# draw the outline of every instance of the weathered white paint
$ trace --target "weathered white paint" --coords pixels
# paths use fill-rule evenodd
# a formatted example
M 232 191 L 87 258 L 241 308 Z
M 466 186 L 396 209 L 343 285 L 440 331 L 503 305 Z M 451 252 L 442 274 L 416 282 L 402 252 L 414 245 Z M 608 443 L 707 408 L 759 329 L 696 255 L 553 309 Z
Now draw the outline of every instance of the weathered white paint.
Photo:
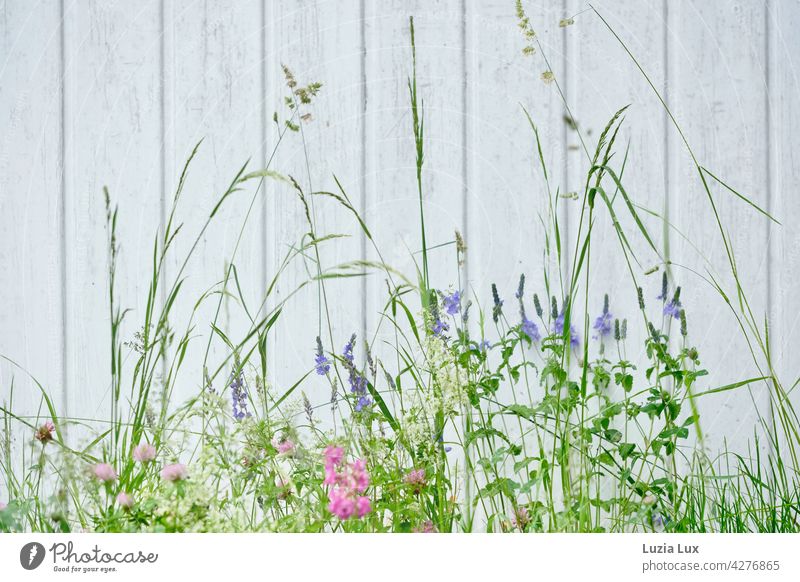
M 284 62 L 302 84 L 319 80 L 324 86 L 301 133 L 289 133 L 272 167 L 295 177 L 306 192 L 335 189 L 335 172 L 357 209 L 362 210 L 387 262 L 414 276 L 408 252 L 419 250 L 413 144 L 406 80 L 410 72 L 409 15 L 416 16 L 419 88 L 426 114 L 425 205 L 430 246 L 451 242 L 455 228 L 464 232 L 469 250 L 460 282 L 452 245 L 431 252 L 434 286 L 464 285 L 486 307 L 491 303 L 489 284 L 496 281 L 514 317 L 513 295 L 520 272 L 528 275 L 528 295 L 542 286 L 542 243 L 536 214 L 544 211 L 543 186 L 531 132 L 519 105 L 527 107 L 541 131 L 553 189 L 581 192 L 587 160 L 575 133 L 566 126 L 556 85 L 542 82 L 542 54 L 524 58 L 512 0 L 411 2 L 255 1 L 231 3 L 149 1 L 138 2 L 4 2 L 0 11 L 0 209 L 0 350 L 37 375 L 71 416 L 103 415 L 108 403 L 108 319 L 105 288 L 107 262 L 101 185 L 108 185 L 121 210 L 120 294 L 133 311 L 123 333 L 132 334 L 140 324 L 153 234 L 162 222 L 184 160 L 200 137 L 206 137 L 189 178 L 179 214 L 184 229 L 175 251 L 187 250 L 215 201 L 247 158 L 253 170 L 267 161 L 278 136 L 272 112 L 286 119 Z M 770 310 L 777 365 L 789 387 L 799 373 L 792 352 L 798 299 L 791 286 L 800 266 L 794 218 L 800 209 L 792 193 L 797 120 L 794 28 L 800 14 L 798 2 L 727 1 L 721 4 L 633 0 L 598 4 L 665 95 L 702 163 L 779 216 L 784 226 L 771 226 L 717 186 L 713 190 L 737 252 L 739 269 L 758 317 Z M 683 285 L 691 332 L 712 375 L 700 383 L 707 388 L 756 373 L 736 336 L 736 322 L 714 293 L 679 265 L 704 270 L 704 260 L 677 232 L 688 233 L 718 273 L 726 272 L 720 239 L 681 142 L 644 80 L 599 20 L 578 0 L 524 3 L 591 153 L 607 119 L 622 105 L 631 103 L 618 144 L 632 146 L 625 179 L 636 202 L 668 216 L 678 230 L 668 232 L 675 280 Z M 327 281 L 327 300 L 334 305 L 331 328 L 315 314 L 322 299 L 314 287 L 305 288 L 288 307 L 270 340 L 271 382 L 281 391 L 310 368 L 315 335 L 338 352 L 351 333 L 373 338 L 385 295 L 384 275 L 376 272 L 363 279 Z M 235 260 L 249 306 L 257 308 L 281 258 L 306 230 L 303 206 L 290 186 L 269 181 L 258 194 Z M 256 184 L 225 204 L 188 267 L 184 297 L 194 297 L 223 277 Z M 634 318 L 634 290 L 620 287 L 622 264 L 606 217 L 600 215 L 596 245 L 590 311 L 599 311 L 606 290 L 618 315 Z M 322 234 L 343 233 L 350 238 L 325 244 L 321 251 L 323 269 L 354 259 L 377 259 L 353 220 L 331 199 L 309 196 Z M 720 396 L 710 407 L 704 431 L 728 434 L 735 445 L 750 436 L 756 419 L 754 401 L 766 413 L 764 388 L 753 386 L 753 399 L 745 390 Z M 622 222 L 643 254 L 639 277 L 653 303 L 660 275 L 644 277 L 642 271 L 656 261 L 626 218 Z M 266 306 L 274 306 L 316 267 L 310 260 L 291 268 Z M 179 396 L 189 396 L 202 387 L 201 354 L 186 363 Z M 221 322 L 235 335 L 250 324 L 241 307 L 228 300 Z M 576 202 L 561 199 L 564 240 L 573 242 L 577 231 Z M 196 319 L 206 326 L 217 305 L 212 297 Z M 11 369 L 0 365 L 3 399 L 10 393 Z M 662 245 L 665 226 L 653 216 L 646 221 Z M 34 414 L 38 401 L 28 386 L 23 408 Z M 224 351 L 215 339 L 210 361 L 218 363 Z M 574 26 L 558 28 L 559 18 L 576 14 Z M 308 389 L 313 402 L 323 403 L 327 395 Z M 178 262 L 169 263 L 166 279 L 177 275 Z M 178 313 L 185 320 L 190 308 L 184 303 Z M 642 336 L 631 322 L 632 337 Z

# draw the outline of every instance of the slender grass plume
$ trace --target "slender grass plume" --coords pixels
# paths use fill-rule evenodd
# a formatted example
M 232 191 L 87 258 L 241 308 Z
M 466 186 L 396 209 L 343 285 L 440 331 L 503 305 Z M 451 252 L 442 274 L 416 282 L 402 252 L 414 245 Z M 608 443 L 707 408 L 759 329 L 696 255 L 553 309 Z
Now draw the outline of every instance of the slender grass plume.
M 538 218 L 544 241 L 540 273 L 521 273 L 515 290 L 496 285 L 474 289 L 463 284 L 468 241 L 457 231 L 451 244 L 429 248 L 425 222 L 426 122 L 423 89 L 417 84 L 417 52 L 413 18 L 409 23 L 408 129 L 419 215 L 412 218 L 420 249 L 412 254 L 416 273 L 402 273 L 385 262 L 378 239 L 347 193 L 348 185 L 333 176 L 330 191 L 313 188 L 304 125 L 313 122 L 307 105 L 326 96 L 320 82 L 301 83 L 288 66 L 282 66 L 288 96 L 274 116 L 277 137 L 265 168 L 244 164 L 216 200 L 197 233 L 182 229 L 186 180 L 201 142 L 191 152 L 180 176 L 164 226 L 153 239 L 145 308 L 134 324 L 117 287 L 119 213 L 106 189 L 110 382 L 108 416 L 89 419 L 66 416 L 30 371 L 41 400 L 40 415 L 21 415 L 15 410 L 12 387 L 2 417 L 0 531 L 71 532 L 301 531 L 306 532 L 798 532 L 800 423 L 772 362 L 768 329 L 744 289 L 733 245 L 710 190 L 713 183 L 749 205 L 756 218 L 775 219 L 702 165 L 646 71 L 609 25 L 609 34 L 618 40 L 659 101 L 691 156 L 722 242 L 734 288 L 712 280 L 720 299 L 735 315 L 760 375 L 699 391 L 698 379 L 713 386 L 714 372 L 701 366 L 702 347 L 691 340 L 696 318 L 683 303 L 692 293 L 646 226 L 635 192 L 626 189 L 625 164 L 634 153 L 619 146 L 627 105 L 613 114 L 594 144 L 580 137 L 586 158 L 583 190 L 569 194 L 580 211 L 571 249 L 558 221 L 565 190 L 554 182 L 534 115 L 526 110 L 509 112 L 528 126 L 546 214 Z M 241 285 L 239 248 L 256 200 L 280 186 L 291 190 L 306 220 L 306 233 L 289 246 L 252 305 Z M 707 450 L 699 402 L 756 385 L 768 391 L 774 420 L 762 423 L 747 451 Z M 270 384 L 283 313 L 305 290 L 316 292 L 319 326 L 307 333 L 306 371 L 285 387 Z M 188 296 L 184 286 L 187 267 L 205 233 L 218 227 L 219 208 L 241 205 L 238 241 L 221 278 L 199 296 Z M 331 316 L 346 299 L 331 291 L 338 279 L 369 276 L 383 278 L 386 288 L 375 330 L 367 337 L 334 327 Z M 314 206 L 325 199 L 357 228 L 378 259 L 325 264 L 325 250 L 341 243 L 342 233 L 323 231 Z M 627 272 L 621 274 L 636 300 L 632 305 L 591 284 L 600 225 L 607 223 Z M 523 53 L 546 69 L 542 79 L 564 93 L 521 1 L 516 1 Z M 285 175 L 271 164 L 288 139 L 304 148 L 308 177 Z M 448 288 L 435 288 L 433 253 L 450 253 L 459 273 Z M 243 331 L 225 324 L 231 310 L 246 322 Z M 187 401 L 173 397 L 186 384 L 198 387 Z M 6 353 L 2 357 L 21 377 L 29 375 Z M 565 100 L 564 114 L 571 127 L 579 128 Z M 301 280 L 286 276 L 297 265 L 307 276 Z

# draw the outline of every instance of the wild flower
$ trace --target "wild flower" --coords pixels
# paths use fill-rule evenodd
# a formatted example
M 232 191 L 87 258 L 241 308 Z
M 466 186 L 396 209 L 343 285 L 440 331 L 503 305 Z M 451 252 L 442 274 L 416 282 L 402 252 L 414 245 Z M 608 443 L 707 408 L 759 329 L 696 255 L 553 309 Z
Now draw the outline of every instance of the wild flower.
M 144 464 L 155 459 L 156 455 L 156 450 L 154 446 L 148 443 L 144 442 L 135 447 L 132 454 L 134 461 Z
M 117 505 L 124 509 L 128 509 L 132 508 L 134 504 L 134 500 L 132 496 L 124 492 L 120 492 L 116 498 Z
M 680 319 L 680 314 L 681 308 L 680 297 L 681 287 L 677 287 L 673 297 L 663 308 L 663 313 L 665 316 L 672 317 L 676 319 Z
M 170 464 L 163 467 L 160 473 L 161 478 L 165 481 L 172 482 L 179 482 L 187 479 L 189 475 L 187 466 L 178 462 L 173 464 Z
M 371 511 L 371 503 L 368 497 L 363 495 L 369 485 L 369 476 L 366 470 L 366 464 L 364 460 L 358 459 L 352 463 L 344 463 L 344 448 L 330 445 L 324 450 L 325 468 L 325 476 L 322 484 L 330 486 L 328 493 L 329 502 L 328 510 L 342 521 L 346 520 L 354 516 L 362 518 Z
M 524 294 L 525 279 L 525 275 L 521 273 L 519 280 L 517 292 L 515 293 L 515 297 L 521 302 L 523 298 Z
M 437 318 L 433 321 L 433 325 L 431 331 L 435 336 L 440 337 L 449 330 L 449 325 L 445 322 L 439 318 Z
M 55 432 L 55 426 L 52 421 L 48 420 L 41 425 L 36 431 L 34 437 L 43 444 L 46 444 L 52 440 Z
M 680 313 L 680 333 L 682 337 L 686 337 L 688 333 L 686 317 L 685 310 L 681 308 Z
M 5 502 L 1 501 L 0 502 L 0 511 L 2 511 L 6 509 L 7 508 L 7 504 Z
M 426 474 L 424 468 L 413 469 L 406 474 L 403 479 L 404 483 L 410 486 L 415 494 L 419 494 L 426 484 Z
M 521 531 L 525 531 L 524 530 L 531 520 L 528 510 L 525 506 L 518 506 L 515 510 L 512 519 L 512 525 Z
M 118 476 L 115 470 L 110 464 L 104 463 L 98 463 L 93 466 L 92 471 L 95 478 L 104 483 L 111 483 L 117 480 Z
M 601 339 L 608 336 L 611 333 L 613 316 L 609 311 L 609 298 L 607 293 L 604 298 L 604 305 L 602 314 L 596 318 L 593 327 L 598 333 L 593 337 L 596 339 Z
M 317 374 L 323 376 L 328 374 L 330 370 L 330 360 L 324 355 L 321 339 L 318 335 L 316 341 L 316 347 L 315 367 Z
M 492 346 L 491 341 L 483 339 L 479 344 L 479 349 L 484 352 L 488 351 Z
M 456 291 L 451 294 L 444 295 L 442 300 L 443 306 L 448 315 L 456 315 L 460 311 L 461 305 L 461 295 L 459 291 Z
M 493 304 L 492 315 L 494 323 L 498 323 L 500 317 L 502 313 L 503 300 L 500 299 L 497 288 L 496 284 L 492 282 L 491 290 L 492 288 Z
M 419 526 L 414 528 L 413 531 L 415 533 L 438 533 L 438 530 L 434 524 L 431 520 L 426 520 Z
M 372 405 L 372 400 L 366 395 L 368 390 L 366 378 L 356 369 L 354 355 L 353 351 L 356 339 L 355 332 L 343 349 L 343 357 L 348 373 L 348 379 L 351 393 L 356 396 L 355 411 L 359 412 Z
M 563 309 L 556 318 L 553 325 L 553 332 L 559 336 L 564 336 L 564 325 L 565 313 Z M 574 350 L 580 345 L 580 339 L 576 330 L 573 324 L 570 324 L 569 332 L 570 336 L 570 344 Z
M 284 456 L 292 456 L 296 449 L 296 445 L 291 439 L 287 438 L 278 438 L 277 436 L 273 439 L 272 443 L 279 455 Z
M 233 368 L 229 382 L 229 386 L 231 390 L 232 412 L 235 419 L 240 420 L 252 416 L 248 409 L 248 395 L 241 369 L 237 370 L 237 366 Z
M 532 342 L 536 342 L 540 340 L 540 333 L 538 327 L 536 323 L 526 318 L 524 318 L 521 324 L 521 328 L 523 332 Z
M 437 296 L 435 292 L 431 292 L 428 308 L 431 328 L 431 332 L 434 336 L 442 338 L 444 333 L 449 330 L 449 326 L 446 321 L 443 320 L 439 311 Z
M 665 271 L 662 275 L 661 293 L 656 297 L 664 303 L 668 298 L 668 279 L 667 274 Z

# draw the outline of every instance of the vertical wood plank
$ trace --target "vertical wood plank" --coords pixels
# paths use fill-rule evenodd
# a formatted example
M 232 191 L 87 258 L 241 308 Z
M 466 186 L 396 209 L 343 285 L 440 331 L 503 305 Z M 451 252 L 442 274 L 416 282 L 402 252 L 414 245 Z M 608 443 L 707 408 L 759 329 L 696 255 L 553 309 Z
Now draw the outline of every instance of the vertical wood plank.
M 546 265 L 544 249 L 545 243 L 542 221 L 548 222 L 549 198 L 559 186 L 565 151 L 562 144 L 564 107 L 556 85 L 541 77 L 548 69 L 545 58 L 554 66 L 563 60 L 563 35 L 558 23 L 563 13 L 561 5 L 541 2 L 525 2 L 525 10 L 544 49 L 527 58 L 522 52 L 525 43 L 512 2 L 499 1 L 466 5 L 470 35 L 468 39 L 468 181 L 466 237 L 470 290 L 487 313 L 492 309 L 491 283 L 495 284 L 508 305 L 506 316 L 512 325 L 519 323 L 513 296 L 521 274 L 527 277 L 525 298 L 529 315 L 533 313 L 532 295 L 534 291 L 547 303 L 544 270 L 548 270 L 551 283 L 560 290 L 557 261 Z M 538 129 L 551 188 L 548 193 L 538 157 L 535 137 L 522 108 L 527 110 Z
M 800 295 L 796 290 L 796 282 L 800 276 L 800 233 L 796 226 L 800 217 L 800 202 L 794 192 L 800 166 L 800 116 L 796 96 L 800 90 L 797 70 L 800 65 L 800 38 L 796 32 L 800 23 L 800 2 L 767 2 L 768 55 L 769 127 L 770 190 L 769 209 L 782 224 L 778 226 L 770 223 L 769 235 L 770 329 L 775 369 L 795 408 L 800 407 L 800 393 L 792 388 L 800 375 L 800 363 L 796 356 L 796 347 L 800 338 Z
M 189 169 L 176 220 L 183 225 L 170 261 L 166 278 L 170 286 L 179 273 L 182 263 L 216 205 L 243 165 L 249 160 L 248 171 L 261 169 L 263 160 L 262 25 L 263 14 L 260 1 L 250 0 L 230 5 L 210 2 L 166 3 L 164 16 L 165 38 L 165 130 L 166 204 L 169 209 L 183 167 L 195 145 L 202 139 L 198 153 Z M 186 360 L 173 393 L 173 402 L 180 402 L 196 394 L 204 385 L 203 364 L 210 337 L 208 368 L 212 373 L 231 352 L 211 330 L 220 297 L 216 292 L 201 303 L 196 313 L 190 313 L 196 302 L 208 289 L 221 290 L 228 266 L 233 260 L 250 317 L 244 310 L 232 278 L 216 325 L 234 340 L 244 338 L 259 307 L 263 293 L 263 189 L 256 194 L 257 182 L 252 181 L 225 201 L 200 239 L 193 255 L 182 275 L 186 279 L 171 323 L 178 335 L 183 335 L 190 326 L 194 326 Z M 228 375 L 225 371 L 215 379 L 214 389 L 224 391 Z M 246 214 L 255 195 L 255 202 L 248 218 Z
M 669 3 L 670 98 L 676 117 L 701 163 L 763 208 L 767 206 L 767 117 L 764 84 L 766 68 L 765 5 L 759 1 L 729 1 L 713 5 L 688 1 Z M 734 302 L 736 294 L 724 247 L 709 202 L 685 149 L 678 142 L 675 157 L 669 161 L 675 172 L 671 185 L 671 215 L 677 227 L 691 239 L 696 248 L 680 238 L 674 246 L 675 276 L 683 286 L 682 300 L 688 315 L 690 334 L 710 375 L 697 385 L 697 391 L 760 375 L 733 315 L 717 292 L 690 268 L 706 278 L 711 271 Z M 739 275 L 757 319 L 763 321 L 767 308 L 767 221 L 750 207 L 711 181 L 714 200 L 737 257 Z M 750 387 L 726 392 L 702 402 L 702 430 L 710 437 L 709 446 L 713 452 L 721 446 L 723 435 L 730 449 L 742 452 L 753 436 L 760 414 L 768 421 L 768 394 L 765 385 L 754 384 Z
M 26 370 L 40 380 L 60 410 L 66 396 L 63 374 L 62 244 L 61 123 L 61 42 L 60 11 L 57 3 L 9 3 L 0 12 L 0 53 L 4 58 L 0 70 L 0 354 L 17 362 L 23 369 L 18 369 L 4 361 L 0 362 L 0 402 L 22 416 L 31 416 L 30 423 L 36 423 L 38 413 L 46 414 L 39 391 L 22 370 Z M 13 438 L 12 450 L 20 453 L 34 439 L 31 431 L 21 426 L 10 435 L 0 434 L 0 438 Z M 0 499 L 8 500 L 6 484 L 0 481 Z
M 161 216 L 160 197 L 161 182 L 160 145 L 162 137 L 160 121 L 160 3 L 152 0 L 134 6 L 123 2 L 68 2 L 65 14 L 67 61 L 65 75 L 65 117 L 67 178 L 65 184 L 67 295 L 67 362 L 68 410 L 71 415 L 92 419 L 107 419 L 110 411 L 110 322 L 108 300 L 108 237 L 102 186 L 107 185 L 120 213 L 117 237 L 121 247 L 117 275 L 120 304 L 132 310 L 122 331 L 122 340 L 131 340 L 146 302 L 149 263 L 153 237 Z
M 666 206 L 665 147 L 665 113 L 645 79 L 600 18 L 590 10 L 575 16 L 575 24 L 565 29 L 570 48 L 569 61 L 573 72 L 568 97 L 578 130 L 568 129 L 568 172 L 566 192 L 575 192 L 579 199 L 566 201 L 569 211 L 569 261 L 573 262 L 576 244 L 587 235 L 588 211 L 582 228 L 581 239 L 577 241 L 581 207 L 588 170 L 604 128 L 618 110 L 628 105 L 614 147 L 615 153 L 610 165 L 621 178 L 628 196 L 637 205 L 645 226 L 660 252 L 664 255 L 664 222 L 648 215 L 642 208 L 663 214 Z M 595 206 L 588 285 L 591 293 L 588 305 L 590 324 L 589 337 L 582 337 L 581 341 L 588 341 L 590 358 L 598 356 L 600 342 L 591 326 L 602 311 L 605 293 L 610 296 L 610 312 L 617 317 L 629 319 L 629 335 L 626 344 L 628 357 L 638 361 L 646 357 L 644 348 L 645 328 L 637 306 L 636 290 L 608 209 L 598 196 Z M 660 91 L 664 88 L 665 68 L 663 5 L 662 0 L 654 0 L 642 3 L 602 3 L 596 8 L 642 63 L 651 79 Z M 637 282 L 642 285 L 648 298 L 657 296 L 663 266 L 637 227 L 621 196 L 617 194 L 610 178 L 602 185 L 614 202 L 614 211 L 636 254 L 630 260 Z M 576 314 L 579 318 L 576 327 L 583 328 L 585 278 L 582 274 Z M 660 267 L 658 274 L 648 278 L 644 273 L 655 266 Z M 607 348 L 613 345 L 613 338 L 603 340 Z
M 287 0 L 270 3 L 269 21 L 271 33 L 269 59 L 274 78 L 269 90 L 270 124 L 273 110 L 277 112 L 280 124 L 271 128 L 273 144 L 278 130 L 285 133 L 276 156 L 275 167 L 280 173 L 292 176 L 304 191 L 318 240 L 334 234 L 343 236 L 318 244 L 319 263 L 314 249 L 310 248 L 279 279 L 273 304 L 282 301 L 298 287 L 309 282 L 300 292 L 288 301 L 272 334 L 273 389 L 281 395 L 313 366 L 316 336 L 320 336 L 325 351 L 340 352 L 353 332 L 363 341 L 363 282 L 358 278 L 333 278 L 322 281 L 309 281 L 320 273 L 353 273 L 358 271 L 338 267 L 363 258 L 363 235 L 356 218 L 333 198 L 310 194 L 321 191 L 341 194 L 334 179 L 336 175 L 356 210 L 362 209 L 363 88 L 361 3 L 356 0 L 340 2 L 328 0 Z M 291 247 L 310 242 L 305 210 L 296 190 L 289 185 L 273 187 L 269 202 L 267 232 L 270 279 Z M 300 88 L 314 82 L 323 84 L 319 93 L 311 102 L 292 109 L 284 101 L 291 93 L 282 65 L 289 68 Z M 301 387 L 314 406 L 330 401 L 330 387 L 314 375 Z M 285 131 L 287 119 L 295 124 L 298 131 Z
M 366 161 L 366 219 L 386 262 L 417 283 L 415 262 L 422 266 L 419 201 L 416 183 L 415 149 L 407 81 L 413 71 L 408 16 L 414 16 L 417 51 L 417 82 L 419 101 L 424 103 L 424 161 L 422 179 L 424 216 L 427 232 L 427 246 L 434 249 L 429 252 L 430 287 L 445 290 L 458 287 L 459 275 L 453 242 L 455 229 L 464 230 L 464 60 L 463 5 L 459 0 L 441 0 L 434 2 L 365 3 L 367 100 Z M 368 335 L 372 338 L 378 328 L 381 310 L 387 298 L 385 274 L 376 273 L 367 279 L 366 315 Z M 390 327 L 385 321 L 380 328 L 381 337 L 393 336 Z M 377 261 L 377 255 L 368 248 L 368 257 Z M 412 299 L 411 306 L 419 306 L 418 300 Z

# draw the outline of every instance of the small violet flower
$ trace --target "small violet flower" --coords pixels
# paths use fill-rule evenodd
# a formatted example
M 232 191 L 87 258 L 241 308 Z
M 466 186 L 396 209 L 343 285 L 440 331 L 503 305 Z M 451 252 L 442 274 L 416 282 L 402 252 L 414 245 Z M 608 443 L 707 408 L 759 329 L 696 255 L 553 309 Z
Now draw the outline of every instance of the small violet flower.
M 235 368 L 230 375 L 229 386 L 231 390 L 232 410 L 233 415 L 236 420 L 242 420 L 251 415 L 247 408 L 248 402 L 248 395 L 241 369 L 237 373 Z
M 442 303 L 445 310 L 449 315 L 456 315 L 460 311 L 461 305 L 461 295 L 459 291 L 455 291 L 455 292 L 449 295 L 445 295 L 442 300 Z
M 431 330 L 435 336 L 440 337 L 449 330 L 449 325 L 438 317 L 434 319 L 433 324 Z
M 144 464 L 155 459 L 156 455 L 156 450 L 154 446 L 145 442 L 146 443 L 141 443 L 134 448 L 132 454 L 134 461 Z
M 556 319 L 553 325 L 553 332 L 562 337 L 564 333 L 564 313 L 563 309 Z M 574 325 L 570 325 L 570 344 L 574 350 L 579 346 L 580 340 Z
M 609 303 L 608 294 L 606 294 L 604 300 L 604 305 L 602 314 L 596 318 L 593 327 L 597 332 L 593 339 L 601 339 L 611 334 L 613 323 L 613 316 L 609 310 Z
M 682 306 L 680 300 L 681 287 L 677 287 L 674 294 L 672 299 L 665 305 L 663 309 L 663 313 L 665 316 L 672 317 L 676 319 L 680 319 L 680 314 Z
M 92 471 L 95 478 L 104 483 L 111 483 L 117 480 L 117 473 L 111 465 L 106 463 L 101 463 L 94 465 Z
M 355 411 L 358 412 L 372 405 L 371 399 L 366 396 L 367 392 L 367 379 L 356 369 L 354 355 L 353 351 L 356 339 L 356 334 L 353 334 L 344 348 L 342 356 L 345 361 L 345 366 L 348 371 L 348 379 L 351 393 L 356 395 Z
M 321 340 L 319 336 L 317 336 L 316 341 L 317 346 L 316 353 L 315 362 L 315 366 L 317 374 L 322 376 L 327 375 L 330 370 L 330 360 L 324 355 L 323 348 Z
M 160 475 L 163 480 L 171 482 L 176 482 L 184 480 L 188 478 L 188 469 L 184 464 L 178 463 L 163 466 Z
M 524 317 L 522 321 L 521 326 L 522 331 L 532 342 L 536 342 L 540 340 L 540 333 L 538 327 L 536 323 Z

